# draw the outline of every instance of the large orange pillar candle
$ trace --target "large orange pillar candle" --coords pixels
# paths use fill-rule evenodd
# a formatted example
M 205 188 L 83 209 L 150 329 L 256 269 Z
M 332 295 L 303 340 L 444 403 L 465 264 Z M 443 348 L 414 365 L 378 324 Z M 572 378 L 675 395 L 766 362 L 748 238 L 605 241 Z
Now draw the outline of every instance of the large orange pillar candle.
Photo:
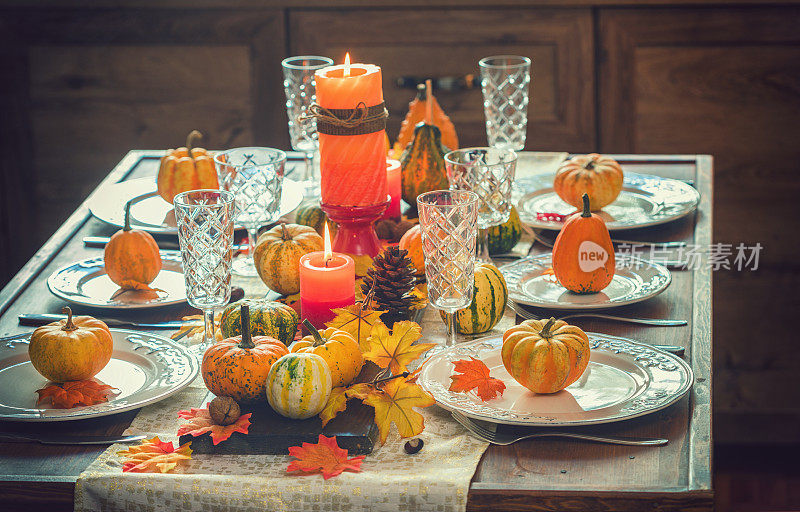
M 321 169 L 321 198 L 323 204 L 346 206 L 369 206 L 385 203 L 387 199 L 385 129 L 357 135 L 334 135 L 324 133 L 318 120 L 318 129 Z M 370 64 L 350 64 L 346 61 L 344 65 L 330 66 L 316 71 L 316 88 L 317 104 L 328 110 L 378 106 L 383 103 L 381 67 Z

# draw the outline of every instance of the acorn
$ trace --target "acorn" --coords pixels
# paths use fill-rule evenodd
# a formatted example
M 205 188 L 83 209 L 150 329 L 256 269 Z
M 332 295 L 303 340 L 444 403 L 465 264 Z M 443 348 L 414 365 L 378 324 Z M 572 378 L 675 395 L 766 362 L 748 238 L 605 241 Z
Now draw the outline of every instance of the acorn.
M 239 405 L 233 398 L 225 396 L 220 396 L 213 399 L 209 404 L 208 409 L 212 420 L 215 424 L 224 426 L 233 424 L 238 420 L 241 415 L 241 410 Z
M 415 438 L 410 440 L 405 443 L 404 448 L 405 452 L 411 455 L 418 453 L 422 449 L 424 444 L 423 439 Z

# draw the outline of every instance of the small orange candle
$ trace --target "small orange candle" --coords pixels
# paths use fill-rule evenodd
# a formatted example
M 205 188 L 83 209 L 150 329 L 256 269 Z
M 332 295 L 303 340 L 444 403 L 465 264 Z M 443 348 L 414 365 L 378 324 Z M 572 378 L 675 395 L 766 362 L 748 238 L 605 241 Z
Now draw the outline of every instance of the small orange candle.
M 387 219 L 399 219 L 401 216 L 401 205 L 402 187 L 400 162 L 392 159 L 387 159 L 387 189 L 391 202 L 384 214 L 382 218 Z
M 301 319 L 307 319 L 318 329 L 325 329 L 325 323 L 333 319 L 335 315 L 331 310 L 335 308 L 344 307 L 355 303 L 355 270 L 354 259 L 344 254 L 331 252 L 330 236 L 326 223 L 325 230 L 325 251 L 312 252 L 301 257 L 300 262 L 300 285 Z

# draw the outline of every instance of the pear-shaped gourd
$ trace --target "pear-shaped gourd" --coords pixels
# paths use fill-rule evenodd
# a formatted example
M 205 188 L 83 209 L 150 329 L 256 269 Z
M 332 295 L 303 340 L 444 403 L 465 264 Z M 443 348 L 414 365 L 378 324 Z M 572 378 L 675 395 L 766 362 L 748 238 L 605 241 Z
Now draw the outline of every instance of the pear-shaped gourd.
M 441 131 L 434 125 L 422 122 L 416 126 L 412 143 L 406 148 L 401 157 L 402 198 L 415 209 L 417 196 L 428 191 L 448 189 L 449 183 L 446 174 L 444 155 L 449 151 L 441 143 Z
M 413 138 L 416 125 L 425 119 L 428 101 L 431 103 L 431 123 L 435 125 L 440 129 L 442 136 L 442 144 L 451 150 L 459 149 L 458 138 L 453 123 L 445 113 L 433 94 L 429 94 L 425 84 L 419 84 L 416 97 L 409 104 L 409 110 L 401 125 L 399 134 L 392 150 L 392 158 L 398 158 Z

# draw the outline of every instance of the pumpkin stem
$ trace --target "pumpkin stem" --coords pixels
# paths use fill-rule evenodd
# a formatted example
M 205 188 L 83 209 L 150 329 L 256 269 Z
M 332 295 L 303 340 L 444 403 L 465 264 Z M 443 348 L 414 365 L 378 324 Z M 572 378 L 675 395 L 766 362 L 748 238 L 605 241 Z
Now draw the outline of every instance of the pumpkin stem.
M 285 221 L 281 220 L 280 223 L 282 230 L 282 239 L 285 241 L 291 240 L 291 237 L 287 230 Z
M 540 332 L 540 336 L 544 338 L 548 338 L 552 336 L 552 332 L 550 330 L 556 321 L 555 317 L 551 317 L 545 324 L 542 328 Z
M 77 326 L 73 322 L 73 315 L 70 307 L 66 306 L 61 309 L 62 313 L 67 315 L 67 319 L 66 323 L 62 328 L 63 331 L 73 331 L 77 329 Z
M 131 230 L 130 219 L 130 212 L 132 201 L 133 200 L 126 202 L 124 209 L 125 209 L 124 221 L 123 232 L 127 232 Z
M 315 341 L 312 346 L 317 347 L 325 344 L 325 341 L 318 329 L 317 329 L 307 318 L 303 320 L 303 324 L 313 337 Z
M 252 349 L 256 346 L 252 340 L 249 312 L 249 305 L 243 304 L 241 307 L 241 325 L 242 337 L 238 347 L 244 349 Z
M 432 83 L 430 79 L 427 79 L 425 83 L 426 87 L 426 97 L 425 124 L 433 124 L 433 109 L 432 105 L 433 101 L 432 87 Z
M 186 143 L 186 147 L 190 157 L 191 157 L 191 150 L 193 146 L 194 141 L 202 139 L 203 136 L 201 132 L 197 130 L 192 130 L 187 136 Z
M 590 202 L 588 194 L 584 193 L 582 197 L 583 203 L 583 213 L 582 211 L 581 217 L 587 218 L 592 216 L 591 215 Z
M 591 170 L 595 168 L 595 160 L 590 158 L 588 162 L 582 167 L 587 170 Z

